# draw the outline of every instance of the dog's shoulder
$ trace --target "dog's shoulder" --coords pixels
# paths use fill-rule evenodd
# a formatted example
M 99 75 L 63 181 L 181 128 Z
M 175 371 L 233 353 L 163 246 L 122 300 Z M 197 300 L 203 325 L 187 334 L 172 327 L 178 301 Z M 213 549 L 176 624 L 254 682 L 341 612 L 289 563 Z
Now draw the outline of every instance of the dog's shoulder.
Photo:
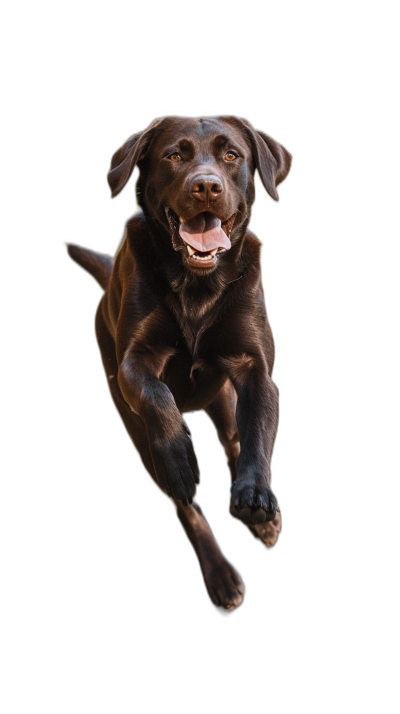
M 142 273 L 147 271 L 145 269 L 148 262 L 149 246 L 150 237 L 143 213 L 139 213 L 130 218 L 126 223 L 123 238 L 120 244 L 115 257 L 115 272 L 119 273 L 120 277 L 127 277 L 134 273 Z
M 244 262 L 248 267 L 252 266 L 258 270 L 260 269 L 261 261 L 261 252 L 263 247 L 263 243 L 257 235 L 248 229 L 247 229 L 245 238 L 243 246 L 243 256 Z
M 255 257 L 259 257 L 262 244 L 261 242 L 253 232 L 247 229 L 245 236 L 245 249 L 249 254 Z
M 140 211 L 127 220 L 126 227 L 129 235 L 133 237 L 140 237 L 148 232 L 146 219 L 142 211 Z

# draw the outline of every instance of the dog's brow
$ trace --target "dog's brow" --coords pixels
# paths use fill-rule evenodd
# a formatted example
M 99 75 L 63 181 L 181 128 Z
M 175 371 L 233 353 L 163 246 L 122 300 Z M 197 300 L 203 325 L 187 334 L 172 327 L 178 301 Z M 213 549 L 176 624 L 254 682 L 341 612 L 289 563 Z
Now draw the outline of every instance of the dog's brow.
M 181 149 L 184 150 L 189 151 L 193 149 L 193 143 L 189 140 L 187 138 L 183 138 L 178 142 Z
M 245 149 L 242 142 L 238 141 L 236 137 L 225 134 L 220 134 L 212 140 L 212 144 L 213 150 L 220 150 L 224 148 L 234 149 L 234 150 L 238 151 L 241 156 L 245 155 Z
M 228 143 L 232 143 L 232 139 L 226 135 L 222 134 L 220 134 L 213 139 L 213 144 L 217 147 L 219 147 L 223 145 Z
M 179 151 L 179 150 L 184 151 L 193 151 L 193 143 L 186 138 L 181 139 L 177 139 L 173 144 L 166 146 L 163 150 L 163 154 L 168 154 Z

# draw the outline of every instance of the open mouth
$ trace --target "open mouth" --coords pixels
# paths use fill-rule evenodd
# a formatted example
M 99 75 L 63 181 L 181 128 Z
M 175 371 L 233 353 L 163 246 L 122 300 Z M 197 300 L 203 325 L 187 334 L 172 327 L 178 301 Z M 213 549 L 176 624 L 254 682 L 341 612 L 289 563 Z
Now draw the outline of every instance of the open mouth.
M 186 249 L 187 261 L 190 265 L 196 268 L 210 268 L 216 265 L 220 254 L 225 252 L 231 248 L 230 235 L 236 218 L 237 212 L 228 219 L 222 222 L 217 216 L 209 212 L 202 212 L 186 221 L 175 214 L 170 208 L 166 208 L 166 213 L 170 226 L 175 250 Z
M 187 249 L 188 255 L 187 261 L 191 265 L 197 268 L 206 268 L 213 267 L 217 264 L 218 256 L 221 253 L 225 252 L 226 249 L 222 248 L 217 248 L 212 251 L 192 251 L 193 249 L 189 246 L 185 244 Z

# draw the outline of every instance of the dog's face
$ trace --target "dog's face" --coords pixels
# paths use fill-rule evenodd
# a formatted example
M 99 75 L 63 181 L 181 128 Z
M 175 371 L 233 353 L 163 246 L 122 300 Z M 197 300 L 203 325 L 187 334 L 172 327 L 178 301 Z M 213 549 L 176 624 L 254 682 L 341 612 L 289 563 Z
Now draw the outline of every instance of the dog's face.
M 140 169 L 137 193 L 140 205 L 158 220 L 171 235 L 172 248 L 181 252 L 184 268 L 199 274 L 208 274 L 216 269 L 225 252 L 243 235 L 243 230 L 248 221 L 254 197 L 254 171 L 258 169 L 265 187 L 272 197 L 277 200 L 276 186 L 289 172 L 291 158 L 287 151 L 269 137 L 254 130 L 246 121 L 232 117 L 193 119 L 168 117 L 156 121 L 144 132 L 133 136 L 114 154 L 108 178 L 114 196 L 123 188 L 137 163 Z
M 155 140 L 148 154 L 148 169 L 143 190 L 144 204 L 149 206 L 161 222 L 167 219 L 174 248 L 185 247 L 182 253 L 184 263 L 189 269 L 210 271 L 215 268 L 222 252 L 231 249 L 230 237 L 234 227 L 240 225 L 247 215 L 254 198 L 254 189 L 252 177 L 254 170 L 251 150 L 240 131 L 217 119 L 193 120 L 179 119 L 164 129 Z

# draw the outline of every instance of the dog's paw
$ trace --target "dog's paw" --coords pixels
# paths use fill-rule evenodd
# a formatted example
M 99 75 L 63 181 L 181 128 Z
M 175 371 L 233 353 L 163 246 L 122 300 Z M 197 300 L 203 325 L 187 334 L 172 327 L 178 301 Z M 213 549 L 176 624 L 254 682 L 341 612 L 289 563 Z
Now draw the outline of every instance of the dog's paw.
M 174 499 L 181 501 L 185 506 L 191 503 L 196 490 L 196 486 L 199 482 L 199 470 L 191 439 L 188 432 L 186 425 L 183 425 L 179 436 L 172 439 L 168 442 L 161 445 L 152 445 L 152 456 L 158 484 L 165 493 Z
M 214 570 L 211 567 L 206 575 L 203 572 L 203 578 L 207 593 L 212 605 L 222 614 L 229 614 L 235 611 L 242 604 L 246 589 L 245 584 L 236 569 L 225 557 Z
M 275 520 L 277 505 L 276 497 L 268 486 L 264 486 L 250 485 L 243 480 L 239 479 L 232 484 L 231 493 L 230 514 L 241 520 L 248 525 L 253 525 Z
M 249 528 L 255 537 L 260 539 L 267 547 L 273 546 L 276 542 L 280 533 L 282 524 L 279 507 L 277 507 L 275 518 L 271 521 L 267 521 L 253 525 L 249 525 Z

